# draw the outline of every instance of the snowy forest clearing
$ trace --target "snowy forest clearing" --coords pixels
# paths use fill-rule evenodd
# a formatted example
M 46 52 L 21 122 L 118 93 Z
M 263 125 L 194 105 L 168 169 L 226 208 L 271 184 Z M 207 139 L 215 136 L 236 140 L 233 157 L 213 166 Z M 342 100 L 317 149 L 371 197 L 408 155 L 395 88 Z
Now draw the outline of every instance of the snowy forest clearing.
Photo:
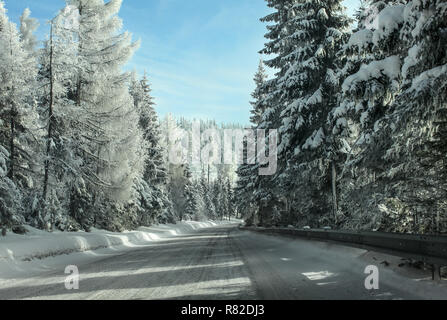
M 238 219 L 231 221 L 208 221 L 202 222 L 186 221 L 175 224 L 155 225 L 151 227 L 141 227 L 134 231 L 125 231 L 121 233 L 117 233 L 94 229 L 90 233 L 82 232 L 56 232 L 50 233 L 27 226 L 28 233 L 24 235 L 11 234 L 1 238 L 0 247 L 0 279 L 23 273 L 27 274 L 34 268 L 39 268 L 58 261 L 58 259 L 44 259 L 65 255 L 70 255 L 74 253 L 85 253 L 86 258 L 99 254 L 112 253 L 117 254 L 127 249 L 134 249 L 157 241 L 169 239 L 196 232 L 198 230 L 231 223 L 239 223 Z M 78 260 L 68 257 L 64 260 Z

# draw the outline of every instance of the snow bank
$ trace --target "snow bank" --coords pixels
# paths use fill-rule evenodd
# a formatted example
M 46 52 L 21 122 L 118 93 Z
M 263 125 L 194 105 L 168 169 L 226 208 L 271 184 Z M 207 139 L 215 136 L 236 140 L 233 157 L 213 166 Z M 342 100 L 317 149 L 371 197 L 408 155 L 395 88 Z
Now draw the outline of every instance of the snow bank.
M 213 227 L 222 224 L 235 223 L 236 221 L 218 221 L 196 222 L 192 221 L 180 222 L 176 224 L 160 225 L 149 227 L 142 227 L 134 231 L 126 231 L 122 233 L 115 233 L 102 230 L 92 229 L 91 233 L 81 232 L 68 233 L 64 232 L 56 232 L 50 233 L 27 226 L 28 234 L 24 235 L 9 234 L 5 237 L 0 237 L 0 262 L 28 261 L 78 252 L 82 252 L 113 247 L 137 247 L 155 241 L 191 233 L 199 229 Z

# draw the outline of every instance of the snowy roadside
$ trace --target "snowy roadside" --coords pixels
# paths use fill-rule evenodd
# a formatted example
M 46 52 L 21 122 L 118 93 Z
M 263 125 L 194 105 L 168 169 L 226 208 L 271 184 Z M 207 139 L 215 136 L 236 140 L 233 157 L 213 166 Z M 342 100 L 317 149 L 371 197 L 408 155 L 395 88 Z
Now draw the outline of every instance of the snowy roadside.
M 424 268 L 417 268 L 408 264 L 409 259 L 399 256 L 397 252 L 394 254 L 390 254 L 376 251 L 371 247 L 367 249 L 341 242 L 335 242 L 313 239 L 311 240 L 298 237 L 289 238 L 279 234 L 268 235 L 279 241 L 288 241 L 290 245 L 299 247 L 301 256 L 290 258 L 297 261 L 307 254 L 313 257 L 312 251 L 317 252 L 322 249 L 327 250 L 332 257 L 334 266 L 341 266 L 340 269 L 346 264 L 345 270 L 351 270 L 355 266 L 359 271 L 362 267 L 367 275 L 365 267 L 369 266 L 373 266 L 378 268 L 380 276 L 380 282 L 386 284 L 391 287 L 406 292 L 416 292 L 422 299 L 447 300 L 447 279 L 436 281 L 432 280 L 431 270 Z M 377 298 L 391 296 L 390 292 L 371 294 Z M 260 227 L 245 228 L 249 231 L 267 229 Z M 262 235 L 267 235 L 261 232 Z
M 53 263 L 62 261 L 61 256 L 72 257 L 74 261 L 96 256 L 116 254 L 122 251 L 147 245 L 157 241 L 170 239 L 179 236 L 193 233 L 201 229 L 232 223 L 240 223 L 233 219 L 232 221 L 210 221 L 200 222 L 190 221 L 180 222 L 176 224 L 156 225 L 149 227 L 141 227 L 133 231 L 125 231 L 121 233 L 110 232 L 102 230 L 94 229 L 89 233 L 83 232 L 56 232 L 50 233 L 26 226 L 28 233 L 25 235 L 9 234 L 5 237 L 0 237 L 0 279 L 6 278 L 46 266 Z

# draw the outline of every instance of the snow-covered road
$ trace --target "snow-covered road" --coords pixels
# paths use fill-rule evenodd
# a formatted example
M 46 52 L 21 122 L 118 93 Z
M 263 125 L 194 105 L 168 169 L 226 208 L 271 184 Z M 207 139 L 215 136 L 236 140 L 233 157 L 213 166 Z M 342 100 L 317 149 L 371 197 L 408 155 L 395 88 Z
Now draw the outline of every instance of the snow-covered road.
M 365 267 L 374 262 L 371 255 L 364 250 L 324 243 L 270 236 L 239 230 L 236 225 L 226 225 L 201 230 L 195 233 L 164 240 L 134 249 L 91 259 L 80 259 L 78 254 L 64 256 L 64 263 L 78 266 L 80 274 L 79 289 L 68 291 L 64 285 L 65 277 L 63 265 L 31 276 L 12 279 L 3 279 L 0 284 L 0 299 L 227 299 L 231 300 L 242 299 L 392 299 L 447 298 L 447 288 L 442 284 L 435 284 L 428 281 L 417 281 L 398 274 L 376 261 L 380 271 L 380 289 L 371 291 L 365 289 Z

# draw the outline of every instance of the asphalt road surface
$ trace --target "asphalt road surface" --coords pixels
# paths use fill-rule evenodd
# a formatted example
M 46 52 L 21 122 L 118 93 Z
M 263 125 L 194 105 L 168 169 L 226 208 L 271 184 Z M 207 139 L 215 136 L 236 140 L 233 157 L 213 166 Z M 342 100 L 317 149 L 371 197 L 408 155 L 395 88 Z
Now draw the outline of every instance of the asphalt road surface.
M 183 299 L 225 300 L 279 299 L 283 300 L 322 299 L 415 299 L 424 298 L 424 292 L 418 289 L 413 289 L 414 281 L 380 269 L 380 290 L 367 290 L 364 285 L 366 277 L 365 268 L 370 263 L 361 257 L 366 251 L 332 244 L 265 235 L 239 230 L 235 224 L 201 230 L 196 233 L 158 242 L 139 248 L 79 265 L 80 279 L 78 290 L 66 290 L 65 285 L 66 275 L 63 270 L 54 270 L 28 278 L 9 280 L 0 284 L 0 299 Z

